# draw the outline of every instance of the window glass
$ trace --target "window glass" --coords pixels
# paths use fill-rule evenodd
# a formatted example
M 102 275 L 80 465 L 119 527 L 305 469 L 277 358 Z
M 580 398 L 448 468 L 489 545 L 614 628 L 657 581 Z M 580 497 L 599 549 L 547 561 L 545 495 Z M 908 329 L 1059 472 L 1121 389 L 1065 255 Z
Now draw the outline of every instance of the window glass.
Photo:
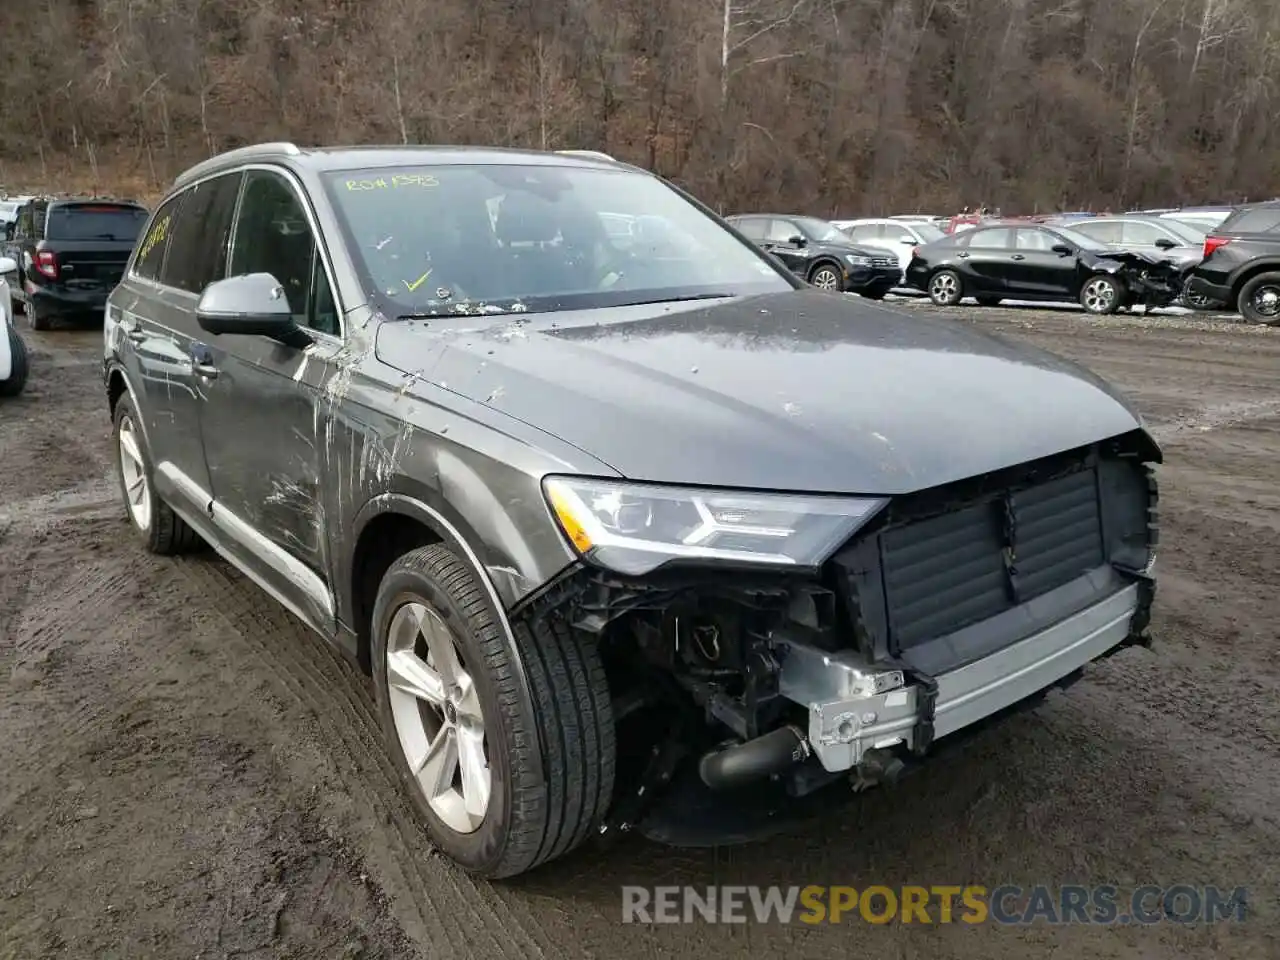
M 328 280 L 320 250 L 313 249 L 312 272 L 309 307 L 307 313 L 307 325 L 317 331 L 336 337 L 341 335 L 337 306 Z
M 1055 242 L 1054 238 L 1045 231 L 1033 229 L 1020 228 L 1016 232 L 1016 245 L 1018 250 L 1034 252 L 1050 252 Z
M 1073 224 L 1072 229 L 1096 242 L 1104 244 L 1117 244 L 1122 242 L 1123 231 L 1121 223 L 1114 221 L 1095 221 L 1091 222 Z
M 796 224 L 788 220 L 773 219 L 769 221 L 769 228 L 767 236 L 768 241 L 774 243 L 786 243 L 796 236 L 803 236 L 802 232 Z
M 767 233 L 767 221 L 760 218 L 744 218 L 739 220 L 733 221 L 733 225 L 748 238 L 757 241 L 765 240 Z
M 139 276 L 151 280 L 158 280 L 173 227 L 173 222 L 187 193 L 184 192 L 172 197 L 159 208 L 146 233 L 136 249 L 133 271 Z
M 89 203 L 64 203 L 54 206 L 49 212 L 46 233 L 46 239 L 79 241 L 94 240 L 135 242 L 149 215 L 147 209 L 131 204 L 127 205 L 93 202 Z
M 208 180 L 188 189 L 182 209 L 170 228 L 169 248 L 162 267 L 160 282 L 185 291 L 198 294 L 209 284 L 226 276 L 225 272 L 227 245 L 240 181 L 243 175 L 235 172 Z
M 1138 221 L 1125 221 L 1122 227 L 1123 242 L 1127 244 L 1152 246 L 1160 239 L 1173 239 L 1167 231 L 1162 230 L 1156 226 Z
M 1013 230 L 1008 228 L 988 228 L 972 231 L 968 239 L 968 248 L 973 249 L 1007 249 L 1013 247 Z
M 1228 218 L 1220 228 L 1224 232 L 1248 234 L 1270 232 L 1280 226 L 1280 207 L 1274 207 L 1268 206 L 1242 210 Z
M 868 241 L 880 238 L 883 234 L 884 226 L 880 224 L 860 224 L 850 228 L 846 232 L 850 238 L 856 241 Z
M 230 270 L 232 276 L 263 272 L 271 274 L 283 288 L 291 308 L 298 322 L 309 326 L 309 307 L 315 243 L 301 200 L 293 187 L 280 175 L 260 169 L 247 172 L 234 238 Z

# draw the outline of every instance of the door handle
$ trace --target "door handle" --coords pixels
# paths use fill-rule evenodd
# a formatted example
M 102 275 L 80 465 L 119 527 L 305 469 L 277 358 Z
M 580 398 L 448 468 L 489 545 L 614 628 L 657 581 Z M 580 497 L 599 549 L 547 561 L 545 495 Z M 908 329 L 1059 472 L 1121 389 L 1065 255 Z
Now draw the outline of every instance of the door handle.
M 1016 261 L 1020 261 L 1025 260 L 1025 255 L 1019 254 L 1015 254 L 1010 258 Z
M 956 256 L 960 259 L 969 259 L 970 254 L 966 252 L 959 252 Z
M 191 345 L 190 353 L 193 363 L 193 371 L 199 376 L 206 379 L 216 379 L 219 374 L 219 369 L 213 362 L 213 355 L 208 346 L 201 343 L 195 343 Z

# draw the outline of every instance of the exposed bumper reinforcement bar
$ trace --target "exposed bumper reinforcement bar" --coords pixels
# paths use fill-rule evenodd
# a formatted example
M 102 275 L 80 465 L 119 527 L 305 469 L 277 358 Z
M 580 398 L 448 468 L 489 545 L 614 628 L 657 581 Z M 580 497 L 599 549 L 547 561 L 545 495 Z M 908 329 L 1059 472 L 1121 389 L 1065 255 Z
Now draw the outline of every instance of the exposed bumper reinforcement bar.
M 937 676 L 932 725 L 934 738 L 946 737 L 1036 694 L 1125 642 L 1130 633 L 1131 620 L 1140 603 L 1139 585 L 1133 584 L 1029 637 L 964 666 Z M 780 677 L 779 693 L 809 710 L 808 744 L 826 771 L 835 773 L 858 766 L 867 750 L 903 745 L 911 749 L 922 707 L 923 689 L 907 680 L 901 670 L 870 670 L 851 653 L 832 654 L 806 644 L 789 642 Z

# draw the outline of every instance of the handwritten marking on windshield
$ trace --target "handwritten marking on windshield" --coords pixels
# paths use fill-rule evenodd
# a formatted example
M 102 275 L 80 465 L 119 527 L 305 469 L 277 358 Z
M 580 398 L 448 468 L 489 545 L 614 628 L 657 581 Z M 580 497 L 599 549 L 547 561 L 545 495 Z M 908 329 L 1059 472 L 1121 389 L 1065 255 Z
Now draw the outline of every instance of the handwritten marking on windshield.
M 409 292 L 413 292 L 425 282 L 432 272 L 429 268 L 429 270 L 412 283 L 406 281 L 402 281 L 404 285 Z
M 434 175 L 420 174 L 400 174 L 389 177 L 379 177 L 372 179 L 354 179 L 345 181 L 345 186 L 348 191 L 370 191 L 408 187 L 435 187 L 439 185 L 438 179 Z

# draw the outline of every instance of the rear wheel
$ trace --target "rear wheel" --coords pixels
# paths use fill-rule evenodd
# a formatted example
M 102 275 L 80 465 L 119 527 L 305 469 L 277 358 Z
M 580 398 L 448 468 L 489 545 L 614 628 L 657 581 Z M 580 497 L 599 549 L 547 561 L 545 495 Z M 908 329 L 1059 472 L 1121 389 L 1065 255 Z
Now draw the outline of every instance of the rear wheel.
M 114 448 L 117 471 L 122 495 L 131 524 L 140 536 L 149 552 L 161 555 L 173 555 L 190 551 L 198 547 L 201 542 L 197 534 L 166 504 L 155 494 L 153 466 L 140 425 L 140 419 L 127 392 L 117 403 L 114 415 Z
M 28 377 L 29 369 L 29 361 L 25 344 L 14 328 L 0 316 L 0 324 L 6 326 L 11 359 L 11 367 L 9 377 L 0 382 L 0 396 L 9 397 L 15 397 L 22 392 Z
M 1106 315 L 1113 314 L 1123 306 L 1124 290 L 1117 278 L 1103 274 L 1097 274 L 1088 278 L 1082 288 L 1079 299 L 1081 304 L 1087 312 L 1097 315 Z
M 33 301 L 28 301 L 26 308 L 26 313 L 31 326 L 33 330 L 42 331 L 50 329 L 52 325 L 50 317 L 46 314 L 39 310 Z
M 372 617 L 372 662 L 380 719 L 389 748 L 409 795 L 432 839 L 442 852 L 468 870 L 490 878 L 510 877 L 566 854 L 587 839 L 602 820 L 612 798 L 616 757 L 612 702 L 597 646 L 559 620 L 516 625 L 517 656 L 470 566 L 448 548 L 438 544 L 415 549 L 395 562 L 381 581 Z
M 941 270 L 934 274 L 930 279 L 928 290 L 931 301 L 935 304 L 941 306 L 953 306 L 958 304 L 963 296 L 963 289 L 961 280 L 958 274 L 951 270 Z
M 1272 325 L 1280 325 L 1280 272 L 1267 272 L 1254 277 L 1244 284 L 1238 296 L 1238 310 L 1248 322 Z

